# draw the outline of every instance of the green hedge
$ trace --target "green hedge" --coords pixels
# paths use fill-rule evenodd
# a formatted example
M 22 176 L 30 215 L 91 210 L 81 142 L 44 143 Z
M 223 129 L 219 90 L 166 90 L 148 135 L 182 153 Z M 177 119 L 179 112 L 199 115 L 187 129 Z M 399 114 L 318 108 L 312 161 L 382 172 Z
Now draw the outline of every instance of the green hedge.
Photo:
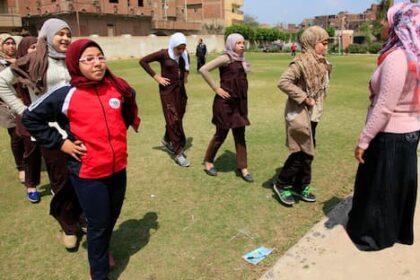
M 356 54 L 363 54 L 367 53 L 376 54 L 381 50 L 382 46 L 382 44 L 377 42 L 369 45 L 355 44 L 350 44 L 348 48 L 345 50 L 349 53 Z
M 382 44 L 380 43 L 373 43 L 369 45 L 369 53 L 373 54 L 377 54 L 382 48 Z
M 362 54 L 367 53 L 368 49 L 369 48 L 365 45 L 357 44 L 350 44 L 348 48 L 347 49 L 348 53 L 355 54 L 357 53 Z

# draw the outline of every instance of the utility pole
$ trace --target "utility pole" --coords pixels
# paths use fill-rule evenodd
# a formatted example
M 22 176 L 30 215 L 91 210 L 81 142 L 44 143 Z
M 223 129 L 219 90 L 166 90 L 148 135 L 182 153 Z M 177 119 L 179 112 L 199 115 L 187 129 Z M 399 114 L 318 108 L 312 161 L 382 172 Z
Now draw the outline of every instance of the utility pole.
M 164 0 L 164 18 L 166 22 L 168 18 L 167 13 L 168 7 L 167 0 Z
M 79 38 L 81 36 L 80 25 L 80 21 L 78 8 L 78 4 L 77 0 L 75 2 L 74 0 L 76 12 L 76 18 L 77 30 L 77 34 Z
M 184 0 L 184 9 L 185 17 L 185 21 L 188 21 L 188 11 L 187 6 L 188 8 L 187 4 L 187 0 Z

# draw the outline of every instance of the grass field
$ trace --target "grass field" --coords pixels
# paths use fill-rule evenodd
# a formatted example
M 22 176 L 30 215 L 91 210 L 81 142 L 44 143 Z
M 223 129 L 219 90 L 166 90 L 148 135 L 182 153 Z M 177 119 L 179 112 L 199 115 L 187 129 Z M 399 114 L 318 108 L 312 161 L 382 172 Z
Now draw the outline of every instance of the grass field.
M 220 150 L 216 162 L 220 176 L 210 177 L 203 172 L 201 164 L 208 142 L 215 130 L 210 121 L 213 94 L 202 78 L 192 71 L 187 89 L 189 100 L 185 122 L 185 129 L 190 145 L 187 154 L 193 166 L 180 169 L 160 146 L 164 125 L 156 83 L 140 69 L 136 60 L 116 61 L 108 63 L 115 73 L 127 79 L 137 90 L 142 121 L 141 132 L 137 135 L 130 130 L 129 145 L 128 188 L 123 210 L 114 231 L 111 249 L 117 264 L 111 279 L 147 280 L 174 279 L 257 279 L 290 247 L 310 229 L 332 207 L 351 192 L 356 168 L 353 150 L 365 117 L 367 105 L 367 84 L 375 62 L 375 56 L 328 57 L 335 65 L 324 116 L 317 130 L 317 152 L 313 167 L 313 183 L 319 200 L 315 204 L 298 203 L 292 209 L 281 206 L 268 186 L 289 153 L 284 145 L 285 139 L 283 113 L 286 96 L 276 88 L 277 80 L 291 59 L 287 54 L 248 54 L 254 72 L 249 75 L 249 115 L 252 125 L 247 128 L 247 139 L 249 168 L 257 182 L 247 184 L 235 175 L 235 151 L 231 134 Z M 51 197 L 45 171 L 39 189 L 43 196 L 40 204 L 32 205 L 26 200 L 24 189 L 18 182 L 5 129 L 0 129 L 0 171 L 2 184 L 0 190 L 0 279 L 88 279 L 88 268 L 85 235 L 77 252 L 69 254 L 58 241 L 59 226 L 48 214 Z M 240 258 L 243 254 L 260 246 L 275 248 L 274 252 L 258 266 L 249 265 Z

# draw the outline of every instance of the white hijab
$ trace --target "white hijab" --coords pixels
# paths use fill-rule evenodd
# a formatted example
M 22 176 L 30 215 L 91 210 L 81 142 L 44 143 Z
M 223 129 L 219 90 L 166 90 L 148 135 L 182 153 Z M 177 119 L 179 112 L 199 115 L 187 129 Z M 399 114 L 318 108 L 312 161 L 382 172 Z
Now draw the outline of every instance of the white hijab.
M 179 60 L 179 56 L 176 56 L 173 49 L 183 44 L 187 44 L 185 35 L 182 33 L 174 33 L 170 38 L 168 49 L 168 53 L 170 58 L 177 61 Z M 189 72 L 190 67 L 189 62 L 187 49 L 181 55 L 185 62 L 185 70 Z

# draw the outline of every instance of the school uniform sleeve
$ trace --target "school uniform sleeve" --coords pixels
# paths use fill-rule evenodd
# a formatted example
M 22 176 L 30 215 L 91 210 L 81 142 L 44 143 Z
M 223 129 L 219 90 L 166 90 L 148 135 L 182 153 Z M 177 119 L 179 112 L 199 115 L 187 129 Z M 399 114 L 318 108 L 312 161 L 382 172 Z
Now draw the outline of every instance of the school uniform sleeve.
M 144 70 L 152 77 L 156 76 L 156 72 L 151 68 L 150 63 L 155 62 L 160 62 L 163 60 L 164 56 L 164 52 L 162 50 L 148 55 L 142 58 L 139 62 L 139 63 Z
M 0 97 L 11 109 L 15 113 L 19 115 L 23 115 L 22 114 L 26 108 L 26 107 L 21 99 L 19 99 L 13 85 L 17 83 L 17 79 L 14 75 L 9 66 L 2 71 L 0 73 Z
M 302 77 L 302 73 L 300 70 L 299 66 L 294 63 L 291 63 L 286 71 L 282 75 L 278 83 L 278 88 L 289 96 L 293 100 L 297 102 L 298 104 L 302 104 L 308 96 L 306 92 L 301 88 L 297 85 Z
M 216 83 L 212 77 L 210 72 L 219 67 L 226 65 L 230 62 L 230 58 L 226 55 L 223 55 L 207 63 L 199 69 L 200 74 L 202 75 L 204 79 L 215 92 L 220 86 Z
M 141 122 L 141 119 L 138 113 L 138 106 L 136 100 L 136 92 L 132 87 L 132 94 L 128 97 L 124 97 L 124 100 L 122 108 L 122 113 L 126 127 L 132 126 L 135 131 L 137 133 Z
M 64 104 L 68 104 L 69 100 L 67 100 L 68 94 L 71 88 L 70 86 L 65 86 L 45 94 L 24 111 L 22 119 L 22 123 L 29 132 L 38 142 L 42 146 L 51 149 L 60 149 L 65 140 L 56 128 L 50 127 L 48 123 L 58 121 L 62 118 L 65 108 Z

